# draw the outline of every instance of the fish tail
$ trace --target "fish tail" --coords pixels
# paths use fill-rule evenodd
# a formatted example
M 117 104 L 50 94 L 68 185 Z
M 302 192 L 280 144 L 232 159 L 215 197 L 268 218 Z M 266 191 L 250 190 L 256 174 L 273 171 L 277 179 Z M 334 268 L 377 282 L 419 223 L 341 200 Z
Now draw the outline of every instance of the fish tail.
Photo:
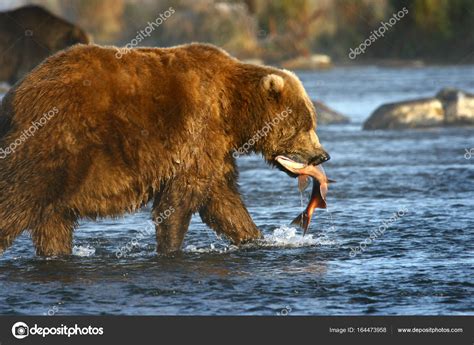
M 301 227 L 303 226 L 303 213 L 302 213 L 295 218 L 293 220 L 290 225 L 293 225 Z
M 304 234 L 306 234 L 309 224 L 309 219 L 308 215 L 304 212 L 303 212 L 295 218 L 291 223 L 290 225 L 298 226 L 304 230 Z

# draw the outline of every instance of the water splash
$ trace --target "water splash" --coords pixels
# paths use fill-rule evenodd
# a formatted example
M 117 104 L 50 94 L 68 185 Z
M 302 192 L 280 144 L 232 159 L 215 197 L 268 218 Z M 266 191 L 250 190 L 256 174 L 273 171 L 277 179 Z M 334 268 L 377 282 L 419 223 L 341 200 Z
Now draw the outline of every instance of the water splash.
M 182 250 L 186 253 L 215 253 L 219 254 L 226 253 L 234 251 L 238 249 L 238 247 L 233 245 L 224 245 L 212 243 L 209 246 L 199 247 L 195 245 L 188 245 Z
M 275 229 L 270 236 L 265 236 L 262 244 L 263 246 L 282 247 L 297 247 L 312 246 L 322 244 L 318 238 L 314 238 L 312 234 L 308 234 L 304 236 L 300 233 L 297 233 L 297 229 L 292 227 L 282 226 L 282 227 Z
M 73 249 L 72 254 L 76 256 L 83 257 L 89 257 L 94 255 L 96 251 L 97 250 L 93 247 L 88 245 L 86 246 L 74 246 Z
M 195 245 L 188 245 L 182 250 L 187 253 L 215 253 L 219 254 L 237 251 L 241 248 L 256 248 L 269 247 L 292 248 L 304 247 L 320 245 L 333 245 L 335 242 L 324 237 L 315 237 L 311 233 L 304 236 L 296 228 L 292 227 L 283 226 L 273 230 L 272 234 L 268 235 L 264 235 L 263 239 L 248 243 L 240 247 L 218 243 L 212 243 L 207 246 L 199 247 Z

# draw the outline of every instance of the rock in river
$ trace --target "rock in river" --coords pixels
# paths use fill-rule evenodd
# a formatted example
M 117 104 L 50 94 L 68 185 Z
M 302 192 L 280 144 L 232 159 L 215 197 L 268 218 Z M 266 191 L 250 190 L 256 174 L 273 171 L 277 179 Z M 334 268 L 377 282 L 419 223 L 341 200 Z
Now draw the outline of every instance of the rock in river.
M 330 108 L 321 102 L 312 100 L 313 103 L 316 109 L 317 119 L 318 124 L 340 124 L 349 123 L 350 119 L 347 116 L 343 115 L 336 111 Z
M 452 88 L 446 88 L 438 92 L 435 97 L 385 104 L 376 109 L 364 123 L 364 129 L 393 129 L 416 128 L 436 127 L 458 125 L 474 125 L 474 95 Z

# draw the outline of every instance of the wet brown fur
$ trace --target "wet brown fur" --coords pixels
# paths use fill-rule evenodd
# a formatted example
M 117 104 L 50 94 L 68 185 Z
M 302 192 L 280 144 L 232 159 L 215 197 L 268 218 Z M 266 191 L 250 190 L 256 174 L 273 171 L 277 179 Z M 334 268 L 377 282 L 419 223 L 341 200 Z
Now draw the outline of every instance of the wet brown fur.
M 251 148 L 272 164 L 274 159 L 278 154 L 295 155 L 306 161 L 323 152 L 314 133 L 316 124 L 314 109 L 298 79 L 288 71 L 242 63 L 218 48 L 203 44 L 191 44 L 169 48 L 152 48 L 134 49 L 119 59 L 115 57 L 117 48 L 92 45 L 78 45 L 49 58 L 8 92 L 2 103 L 0 118 L 0 147 L 4 148 L 21 136 L 22 132 L 55 106 L 59 112 L 10 154 L 0 161 L 0 252 L 8 247 L 22 231 L 29 229 L 38 255 L 71 254 L 72 232 L 80 218 L 98 219 L 134 211 L 153 199 L 153 216 L 155 220 L 167 210 L 174 209 L 171 215 L 155 226 L 159 253 L 179 251 L 193 213 L 199 212 L 201 219 L 217 232 L 226 235 L 235 245 L 261 237 L 238 192 L 236 163 L 232 153 L 283 110 L 290 108 L 292 113 Z M 279 85 L 277 75 L 283 79 L 285 85 Z

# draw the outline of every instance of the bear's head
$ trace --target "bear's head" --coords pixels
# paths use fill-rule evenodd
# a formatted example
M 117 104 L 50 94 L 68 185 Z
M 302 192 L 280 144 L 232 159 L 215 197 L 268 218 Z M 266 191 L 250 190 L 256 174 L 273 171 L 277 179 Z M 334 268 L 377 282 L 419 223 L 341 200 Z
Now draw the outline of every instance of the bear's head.
M 276 157 L 283 156 L 299 163 L 318 165 L 330 159 L 329 155 L 323 148 L 316 133 L 316 111 L 301 82 L 292 72 L 272 68 L 255 80 L 255 86 L 258 90 L 254 94 L 258 100 L 253 113 L 253 119 L 256 125 L 253 126 L 254 136 L 248 140 L 254 142 L 253 151 L 262 154 L 267 162 L 291 174 L 276 161 Z
M 47 43 L 53 53 L 54 52 L 61 50 L 73 45 L 78 44 L 87 44 L 92 43 L 91 37 L 78 27 L 71 25 L 62 31 L 58 31 L 56 34 L 51 36 L 51 40 Z

